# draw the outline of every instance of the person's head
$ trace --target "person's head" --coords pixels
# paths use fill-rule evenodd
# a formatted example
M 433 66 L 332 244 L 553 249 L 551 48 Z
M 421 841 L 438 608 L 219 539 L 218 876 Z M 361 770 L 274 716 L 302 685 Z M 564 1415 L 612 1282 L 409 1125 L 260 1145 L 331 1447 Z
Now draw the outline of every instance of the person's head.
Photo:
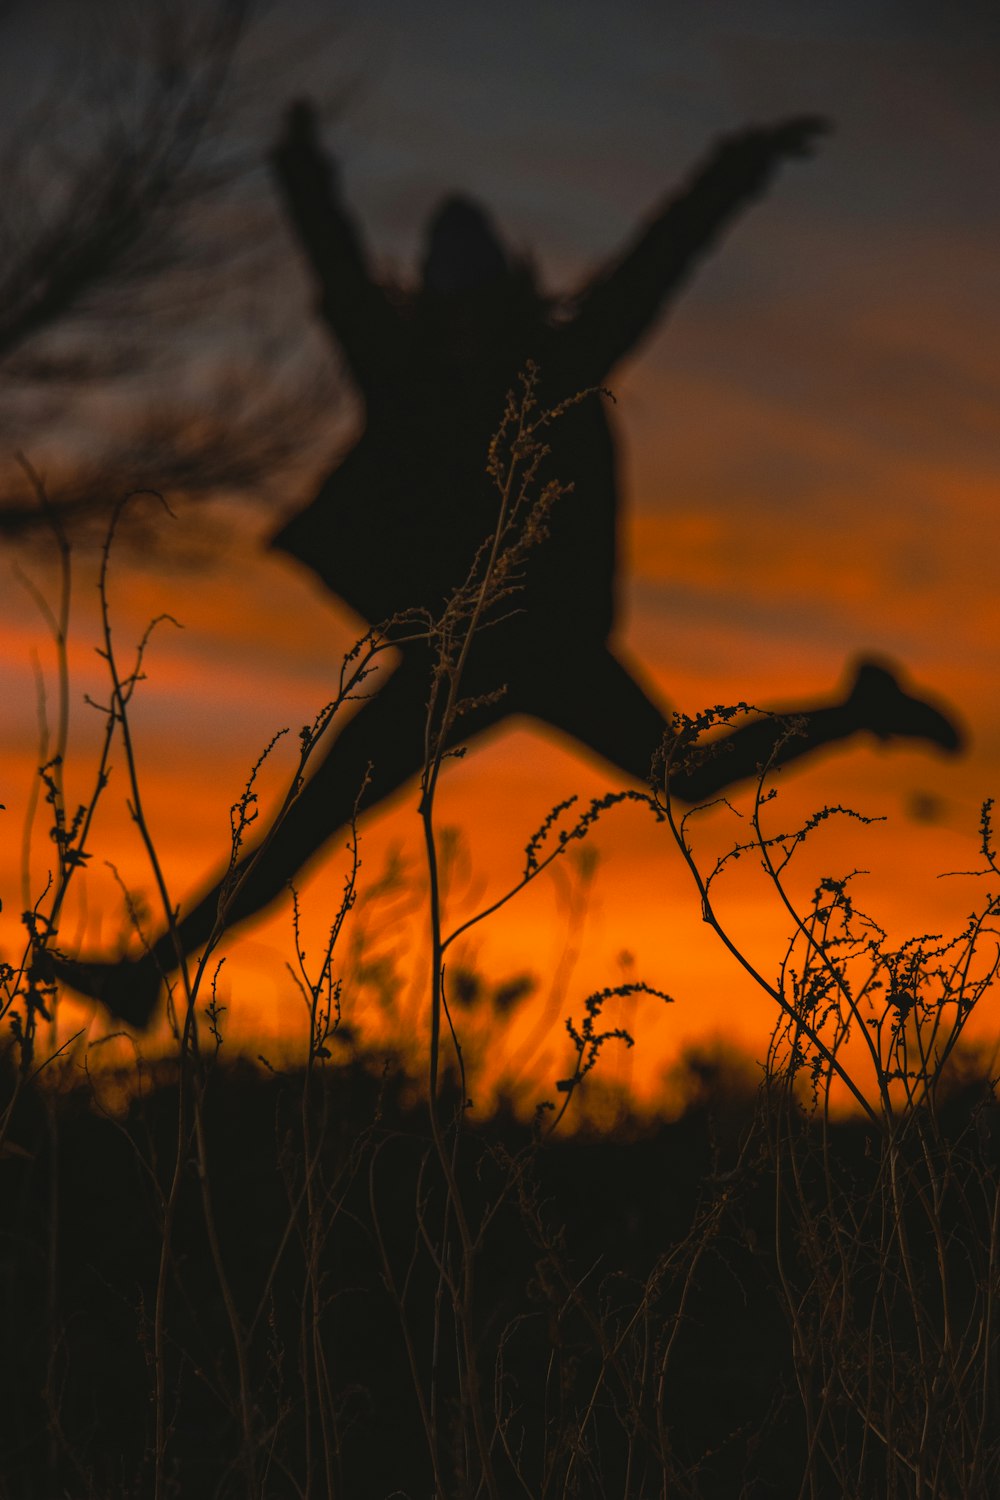
M 445 199 L 433 213 L 427 225 L 422 271 L 423 291 L 436 297 L 464 296 L 487 290 L 510 276 L 512 268 L 506 251 L 495 227 L 485 210 L 470 199 L 455 195 Z

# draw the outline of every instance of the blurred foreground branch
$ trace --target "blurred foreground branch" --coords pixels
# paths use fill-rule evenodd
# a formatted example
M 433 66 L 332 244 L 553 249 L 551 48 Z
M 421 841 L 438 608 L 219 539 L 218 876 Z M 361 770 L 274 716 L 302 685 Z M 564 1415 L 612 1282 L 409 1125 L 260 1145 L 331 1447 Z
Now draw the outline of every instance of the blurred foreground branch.
M 273 292 L 278 219 L 259 187 L 262 152 L 254 139 L 252 71 L 240 52 L 254 20 L 255 0 L 214 0 L 210 5 L 120 7 L 102 25 L 89 13 L 71 78 L 55 69 L 0 143 L 4 192 L 0 221 L 0 535 L 29 536 L 44 529 L 34 496 L 14 458 L 25 451 L 44 476 L 51 503 L 76 531 L 93 522 L 99 536 L 116 499 L 126 490 L 151 485 L 168 494 L 264 493 L 270 476 L 303 459 L 332 403 L 330 364 L 317 352 L 294 353 Z M 0 39 L 45 58 L 70 51 L 64 29 L 38 36 L 45 19 L 17 8 L 0 20 Z

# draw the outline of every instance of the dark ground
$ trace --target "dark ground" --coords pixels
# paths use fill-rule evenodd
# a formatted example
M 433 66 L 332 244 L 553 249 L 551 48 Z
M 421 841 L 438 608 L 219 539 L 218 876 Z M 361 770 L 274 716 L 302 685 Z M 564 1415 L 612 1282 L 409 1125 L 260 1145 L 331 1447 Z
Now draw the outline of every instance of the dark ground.
M 796 1496 L 805 1464 L 804 1429 L 774 1251 L 774 1167 L 757 1148 L 733 1171 L 755 1100 L 708 1074 L 700 1100 L 676 1122 L 643 1129 L 626 1123 L 613 1137 L 569 1136 L 532 1149 L 532 1129 L 502 1113 L 464 1129 L 455 1165 L 472 1224 L 510 1189 L 484 1235 L 476 1266 L 473 1328 L 490 1422 L 497 1384 L 531 1495 L 654 1495 L 665 1493 L 722 1500 Z M 219 1067 L 203 1097 L 210 1186 L 221 1251 L 244 1332 L 263 1309 L 247 1345 L 261 1495 L 430 1496 L 433 1483 L 408 1354 L 378 1241 L 405 1296 L 412 1355 L 425 1384 L 432 1363 L 433 1312 L 439 1279 L 429 1251 L 447 1238 L 454 1268 L 458 1242 L 442 1227 L 443 1191 L 429 1136 L 427 1111 L 405 1079 L 357 1064 L 325 1071 L 315 1088 L 308 1130 L 321 1145 L 307 1203 L 291 1208 L 303 1187 L 303 1076 Z M 10 1137 L 24 1151 L 0 1160 L 4 1354 L 0 1367 L 0 1495 L 11 1500 L 152 1495 L 155 1444 L 153 1322 L 163 1229 L 161 1201 L 177 1160 L 177 1084 L 165 1079 L 118 1121 L 95 1112 L 88 1088 L 48 1098 L 29 1088 L 17 1106 Z M 165 1290 L 166 1495 L 244 1495 L 232 1336 L 209 1249 L 193 1144 L 186 1136 Z M 454 1327 L 446 1305 L 441 1320 L 437 1421 L 448 1493 L 464 1495 L 463 1402 L 456 1384 Z M 831 1138 L 843 1171 L 864 1178 L 870 1145 L 863 1127 L 844 1124 Z M 525 1494 L 493 1435 L 503 1495 Z M 288 1222 L 293 1225 L 269 1287 L 268 1272 Z M 670 1347 L 663 1387 L 654 1378 L 657 1361 Z

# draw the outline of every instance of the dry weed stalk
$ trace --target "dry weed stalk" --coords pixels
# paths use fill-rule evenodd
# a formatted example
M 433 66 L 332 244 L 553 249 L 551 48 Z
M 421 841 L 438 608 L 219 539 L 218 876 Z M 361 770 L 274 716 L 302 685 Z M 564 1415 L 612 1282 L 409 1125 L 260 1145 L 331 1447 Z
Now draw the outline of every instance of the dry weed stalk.
M 669 769 L 679 756 L 700 753 L 700 734 L 746 707 L 677 720 L 677 739 L 665 751 L 659 804 L 696 883 L 704 919 L 774 1004 L 778 1015 L 765 1062 L 757 1128 L 775 1176 L 775 1271 L 792 1339 L 792 1354 L 808 1442 L 800 1496 L 817 1500 L 831 1491 L 860 1500 L 872 1494 L 953 1500 L 994 1495 L 1000 1474 L 997 1304 L 1000 1296 L 1000 1168 L 994 1135 L 996 1077 L 984 1077 L 971 1110 L 956 1107 L 956 1070 L 968 1025 L 990 996 L 1000 962 L 996 927 L 1000 898 L 989 892 L 956 937 L 924 934 L 893 945 L 884 929 L 855 903 L 857 873 L 820 879 L 804 904 L 792 889 L 792 863 L 818 827 L 833 816 L 873 822 L 842 806 L 826 806 L 789 833 L 771 831 L 777 796 L 763 765 L 749 816 L 750 834 L 703 869 L 692 832 L 699 809 L 677 816 L 669 794 Z M 793 928 L 775 980 L 768 981 L 730 935 L 720 910 L 716 883 L 734 861 L 747 855 L 757 861 Z M 836 1142 L 836 1099 L 846 1094 L 864 1123 L 862 1162 L 847 1162 Z M 990 801 L 984 804 L 980 828 L 981 878 L 999 879 Z
M 272 1338 L 277 1292 L 292 1258 L 300 1265 L 299 1381 L 303 1494 L 338 1493 L 342 1416 L 332 1374 L 326 1258 L 334 1231 L 358 1175 L 367 1167 L 373 1231 L 409 1355 L 436 1491 L 442 1497 L 484 1491 L 497 1500 L 504 1489 L 496 1465 L 500 1415 L 484 1377 L 495 1361 L 482 1346 L 484 1316 L 475 1274 L 497 1217 L 522 1192 L 543 1135 L 551 1136 L 607 1040 L 632 1040 L 622 1028 L 599 1029 L 600 1011 L 610 1000 L 645 988 L 631 983 L 590 996 L 582 1026 L 567 1023 L 576 1053 L 575 1071 L 558 1085 L 565 1097 L 526 1155 L 506 1161 L 493 1198 L 472 1206 L 464 1127 L 468 1088 L 461 1042 L 448 1002 L 446 957 L 458 940 L 525 889 L 583 839 L 606 808 L 643 795 L 627 791 L 598 799 L 570 820 L 575 798 L 555 808 L 526 846 L 523 872 L 514 885 L 448 932 L 444 927 L 442 839 L 435 825 L 435 799 L 443 764 L 453 754 L 462 713 L 475 705 L 462 697 L 463 678 L 477 636 L 516 609 L 524 569 L 565 489 L 556 482 L 538 483 L 547 429 L 570 403 L 540 411 L 536 404 L 537 370 L 528 368 L 519 398 L 512 395 L 487 461 L 498 492 L 497 524 L 439 618 L 411 612 L 369 632 L 345 660 L 336 696 L 300 734 L 298 763 L 280 807 L 249 858 L 242 848 L 258 816 L 257 776 L 281 735 L 264 748 L 231 812 L 231 855 L 214 928 L 194 961 L 184 954 L 179 915 L 146 810 L 130 712 L 152 633 L 169 615 L 156 618 L 143 634 L 130 670 L 120 668 L 111 617 L 110 570 L 116 529 L 130 495 L 115 507 L 101 555 L 99 587 L 107 700 L 94 704 L 104 725 L 91 802 L 68 814 L 61 769 L 68 731 L 69 547 L 53 516 L 64 581 L 59 606 L 49 617 L 57 648 L 60 706 L 54 755 L 44 756 L 42 777 L 59 865 L 46 893 L 27 913 L 28 945 L 20 970 L 5 971 L 6 1007 L 22 1061 L 17 1086 L 3 1118 L 12 1119 L 22 1085 L 51 1060 L 34 1067 L 38 1016 L 53 1023 L 58 992 L 49 956 L 59 959 L 59 926 L 70 885 L 89 860 L 94 813 L 107 783 L 112 748 L 120 747 L 128 784 L 128 809 L 148 858 L 160 909 L 177 961 L 177 980 L 168 987 L 167 1015 L 174 1045 L 176 1107 L 170 1160 L 148 1159 L 130 1135 L 156 1211 L 159 1247 L 155 1286 L 139 1320 L 151 1381 L 152 1422 L 144 1464 L 151 1495 L 161 1500 L 174 1492 L 175 1385 L 179 1357 L 172 1325 L 187 1296 L 178 1239 L 192 1173 L 208 1256 L 228 1335 L 229 1353 L 198 1373 L 212 1397 L 231 1413 L 236 1431 L 240 1493 L 264 1494 L 293 1412 L 279 1392 L 287 1378 L 288 1351 Z M 413 1258 L 426 1257 L 436 1283 L 430 1310 L 434 1333 L 427 1367 L 407 1290 L 414 1263 L 397 1284 L 390 1246 L 381 1232 L 376 1167 L 383 1153 L 378 1110 L 329 1174 L 332 1046 L 341 1025 L 343 978 L 338 969 L 343 933 L 358 896 L 359 854 L 356 802 L 342 892 L 319 957 L 310 961 L 302 937 L 299 897 L 293 889 L 294 979 L 308 1012 L 309 1042 L 300 1084 L 297 1124 L 280 1151 L 286 1209 L 275 1229 L 267 1268 L 250 1302 L 238 1286 L 239 1251 L 219 1217 L 208 1103 L 224 1038 L 225 1008 L 218 998 L 219 947 L 241 890 L 303 788 L 310 758 L 345 704 L 359 696 L 379 654 L 394 644 L 426 641 L 431 662 L 420 805 L 426 862 L 430 946 L 428 1076 L 430 1139 L 416 1190 Z M 51 1400 L 53 1477 L 63 1460 L 83 1473 L 69 1438 L 60 1435 L 58 1400 Z M 57 1203 L 52 1203 L 50 1338 L 58 1342 Z M 145 907 L 123 887 L 133 927 L 147 952 Z M 445 1099 L 444 1026 L 451 1044 L 459 1096 Z M 260 1385 L 264 1342 L 268 1382 L 276 1391 L 270 1417 L 264 1410 Z
M 1000 1175 L 991 1092 L 963 1119 L 957 1111 L 954 1077 L 969 1022 L 986 999 L 999 962 L 985 953 L 1000 905 L 991 895 L 955 941 L 926 936 L 896 946 L 854 900 L 855 876 L 822 879 L 802 903 L 791 878 L 801 848 L 829 818 L 858 815 L 828 806 L 789 833 L 770 830 L 777 803 L 763 766 L 744 838 L 703 870 L 695 837 L 699 809 L 678 816 L 669 792 L 672 769 L 705 754 L 700 737 L 744 708 L 677 718 L 652 790 L 558 804 L 528 841 L 520 878 L 469 917 L 447 925 L 448 842 L 435 820 L 443 764 L 460 751 L 465 679 L 477 636 L 517 609 L 520 580 L 563 489 L 539 481 L 547 427 L 560 413 L 535 407 L 537 372 L 529 368 L 488 455 L 497 491 L 497 524 L 439 618 L 407 614 L 368 634 L 345 662 L 336 695 L 301 734 L 296 766 L 275 819 L 248 859 L 242 845 L 258 818 L 258 776 L 278 737 L 261 754 L 231 812 L 231 857 L 214 928 L 196 961 L 184 961 L 175 906 L 143 802 L 130 716 L 152 625 L 127 672 L 117 663 L 108 585 L 116 512 L 101 560 L 102 652 L 109 682 L 93 797 L 73 813 L 67 805 L 61 765 L 68 732 L 69 550 L 58 530 L 63 594 L 49 617 L 59 664 L 59 718 L 41 759 L 57 860 L 50 885 L 25 915 L 29 943 L 19 964 L 3 968 L 3 1002 L 20 1065 L 0 1124 L 7 1132 L 30 1083 L 54 1062 L 57 993 L 49 967 L 69 889 L 89 860 L 93 822 L 115 744 L 124 756 L 131 814 L 147 852 L 180 975 L 169 999 L 176 1092 L 168 1152 L 117 1121 L 135 1155 L 157 1224 L 156 1271 L 136 1313 L 152 1397 L 148 1444 L 132 1490 L 166 1500 L 183 1480 L 184 1369 L 228 1423 L 219 1495 L 345 1495 L 353 1387 L 340 1370 L 338 1248 L 361 1231 L 394 1317 L 423 1452 L 413 1458 L 438 1500 L 564 1499 L 594 1493 L 710 1500 L 732 1454 L 746 1453 L 745 1476 L 729 1494 L 754 1495 L 753 1454 L 778 1441 L 793 1406 L 802 1448 L 790 1498 L 987 1500 L 1000 1480 L 997 1295 L 1000 1284 Z M 554 1137 L 608 1042 L 633 1040 L 602 1017 L 615 1000 L 652 989 L 631 981 L 594 992 L 566 1023 L 573 1064 L 516 1145 L 472 1130 L 456 944 L 580 845 L 606 809 L 637 800 L 670 829 L 696 884 L 704 918 L 777 1008 L 756 1114 L 699 1181 L 690 1214 L 647 1263 L 618 1266 L 567 1236 L 545 1182 L 559 1149 Z M 294 979 L 309 1022 L 302 1070 L 275 1070 L 279 1211 L 264 1224 L 252 1282 L 226 1209 L 216 1106 L 226 1016 L 217 991 L 221 944 L 244 882 L 303 789 L 310 757 L 385 649 L 401 639 L 424 642 L 431 665 L 419 805 L 426 872 L 426 1128 L 417 1139 L 385 1122 L 386 1073 L 365 1121 L 342 1141 L 337 1052 L 351 1031 L 358 957 L 345 938 L 360 895 L 359 788 L 342 883 L 319 954 L 307 953 L 299 895 L 293 891 Z M 719 1274 L 769 1288 L 787 1321 L 793 1391 L 698 1447 L 675 1418 L 705 1292 Z M 48 1093 L 47 1289 L 49 1489 L 70 1471 L 81 1493 L 103 1496 L 62 1413 L 58 1098 Z M 720 910 L 721 878 L 741 858 L 759 864 L 793 930 L 773 983 L 731 937 Z M 224 1346 L 199 1355 L 185 1320 L 195 1295 L 187 1266 L 193 1222 L 201 1241 Z M 490 1281 L 514 1226 L 532 1266 L 520 1302 L 496 1305 Z M 985 875 L 1000 878 L 989 804 L 980 827 Z M 858 1111 L 854 1154 L 832 1104 L 845 1096 Z M 767 1243 L 761 1246 L 761 1201 L 772 1210 Z M 41 1022 L 52 1023 L 53 1046 L 41 1057 Z M 141 905 L 128 898 L 141 942 Z

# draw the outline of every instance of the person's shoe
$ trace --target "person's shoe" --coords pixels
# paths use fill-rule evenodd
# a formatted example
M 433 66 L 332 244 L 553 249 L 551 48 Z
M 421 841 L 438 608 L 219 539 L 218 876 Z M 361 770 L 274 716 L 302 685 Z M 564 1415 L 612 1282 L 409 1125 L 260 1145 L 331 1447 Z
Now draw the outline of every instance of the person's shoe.
M 140 1031 L 148 1028 L 162 983 L 162 977 L 150 956 L 135 960 L 124 959 L 114 962 L 89 962 L 70 959 L 49 954 L 48 958 L 52 977 L 78 993 L 100 1001 L 111 1016 Z
M 953 754 L 963 750 L 965 737 L 955 719 L 933 703 L 906 693 L 889 664 L 865 658 L 858 663 L 855 677 L 846 703 L 857 715 L 858 727 L 869 730 L 883 741 L 898 737 L 925 740 Z

